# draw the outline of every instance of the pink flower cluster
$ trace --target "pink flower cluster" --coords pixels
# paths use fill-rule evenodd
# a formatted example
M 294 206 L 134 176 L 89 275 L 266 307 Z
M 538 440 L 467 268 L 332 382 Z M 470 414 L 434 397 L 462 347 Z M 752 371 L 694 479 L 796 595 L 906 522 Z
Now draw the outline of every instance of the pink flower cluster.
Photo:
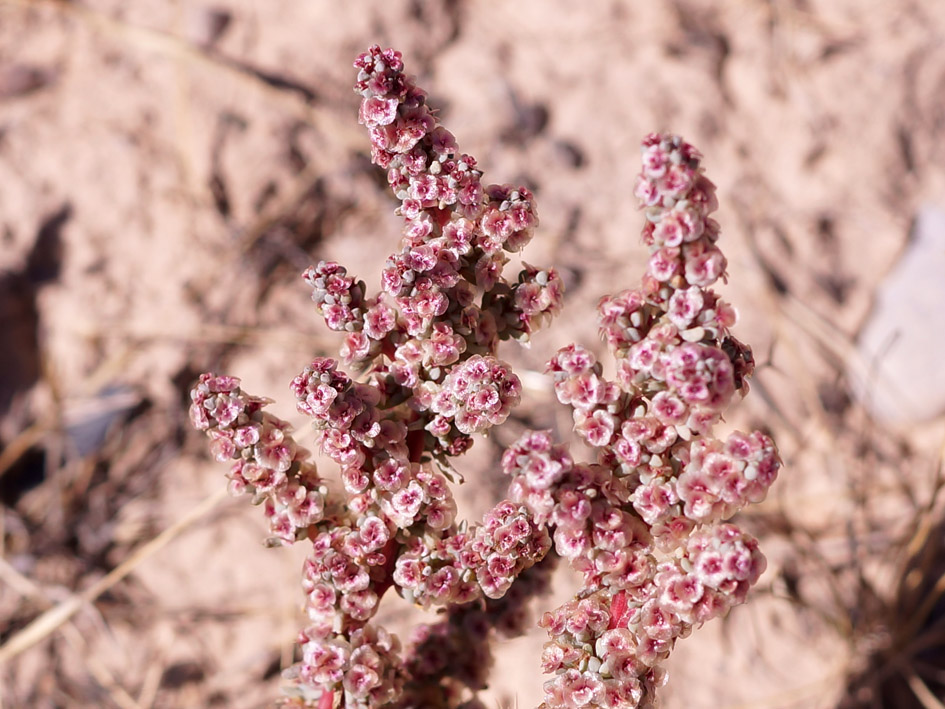
M 400 314 L 400 337 L 424 339 L 435 322 L 449 323 L 451 332 L 461 335 L 469 344 L 482 348 L 494 348 L 496 338 L 515 337 L 525 339 L 560 309 L 563 287 L 555 269 L 540 270 L 527 265 L 514 284 L 504 280 L 501 273 L 508 259 L 504 252 L 518 252 L 528 243 L 538 223 L 529 189 L 504 185 L 483 185 L 475 158 L 458 152 L 455 137 L 440 125 L 426 102 L 426 94 L 405 77 L 400 53 L 374 47 L 355 62 L 359 72 L 356 89 L 364 96 L 359 119 L 370 131 L 373 162 L 388 170 L 388 181 L 400 204 L 398 212 L 406 220 L 401 251 L 390 256 L 382 275 L 383 291 L 395 300 Z M 477 291 L 483 291 L 481 307 L 476 306 Z
M 571 561 L 572 566 L 583 574 L 585 589 L 591 590 L 637 582 L 647 577 L 649 561 L 646 551 L 652 542 L 645 524 L 630 510 L 624 510 L 630 491 L 603 466 L 575 464 L 563 447 L 554 445 L 549 432 L 529 432 L 505 452 L 503 459 L 503 471 L 512 476 L 510 499 L 527 506 L 537 523 L 554 527 L 553 538 L 556 552 Z
M 364 298 L 365 285 L 361 282 L 355 283 L 353 278 L 348 276 L 345 268 L 335 263 L 322 261 L 317 266 L 308 268 L 303 274 L 303 278 L 313 289 L 312 299 L 316 304 L 316 311 L 323 316 L 329 329 L 339 331 L 361 330 L 362 322 L 369 320 Z M 370 319 L 375 328 L 379 326 L 376 312 Z
M 290 384 L 300 412 L 311 418 L 320 450 L 338 467 L 338 486 L 332 492 L 292 437 L 288 424 L 262 410 L 269 401 L 243 393 L 236 378 L 203 374 L 192 392 L 192 423 L 209 436 L 214 457 L 231 463 L 230 490 L 251 492 L 264 507 L 276 541 L 311 545 L 302 573 L 307 625 L 300 635 L 301 661 L 285 673 L 295 686 L 284 705 L 298 709 L 375 708 L 479 709 L 491 661 L 490 640 L 525 630 L 528 602 L 547 589 L 552 562 L 563 556 L 583 578 L 576 598 L 541 617 L 550 636 L 541 661 L 549 679 L 543 709 L 594 707 L 617 709 L 652 706 L 666 677 L 661 665 L 679 638 L 743 600 L 765 566 L 755 539 L 727 521 L 741 508 L 764 498 L 781 465 L 774 444 L 764 433 L 734 433 L 722 442 L 711 431 L 733 400 L 747 394 L 752 352 L 730 334 L 737 313 L 708 288 L 725 273 L 726 261 L 716 245 L 720 228 L 709 215 L 717 206 L 714 187 L 703 175 L 698 152 L 676 136 L 651 135 L 643 143 L 643 171 L 635 189 L 647 220 L 642 235 L 651 257 L 640 287 L 602 298 L 598 308 L 600 332 L 616 362 L 612 380 L 592 350 L 575 344 L 561 349 L 548 364 L 558 401 L 571 408 L 575 431 L 593 451 L 594 460 L 580 463 L 549 432 L 529 431 L 503 453 L 502 470 L 511 477 L 508 495 L 475 524 L 456 520 L 451 459 L 469 450 L 474 437 L 506 421 L 523 396 L 520 379 L 496 354 L 500 340 L 526 340 L 560 310 L 564 287 L 556 271 L 525 264 L 513 280 L 503 275 L 510 256 L 528 244 L 538 223 L 532 194 L 524 187 L 484 185 L 475 159 L 459 151 L 454 136 L 440 126 L 423 93 L 404 72 L 400 53 L 375 46 L 357 59 L 360 121 L 369 131 L 373 162 L 385 169 L 404 224 L 400 247 L 387 258 L 376 295 L 338 263 L 322 261 L 304 272 L 316 309 L 331 330 L 344 333 L 339 359 L 362 374 L 354 380 L 333 357 L 316 357 Z M 374 621 L 381 599 L 390 588 L 416 606 L 444 609 L 439 622 L 418 628 L 402 653 L 399 639 Z
M 553 638 L 545 647 L 542 658 L 543 669 L 558 676 L 546 685 L 546 706 L 551 707 L 622 707 L 655 706 L 655 690 L 665 682 L 666 675 L 659 666 L 668 656 L 676 640 L 687 636 L 694 627 L 725 613 L 734 605 L 744 601 L 748 590 L 764 570 L 764 558 L 757 549 L 757 542 L 733 525 L 726 524 L 704 528 L 690 537 L 680 557 L 667 559 L 650 567 L 649 573 L 632 585 L 614 585 L 603 591 L 569 603 L 543 616 L 541 624 Z
M 381 627 L 366 623 L 374 615 L 393 560 L 393 538 L 389 523 L 374 515 L 361 517 L 355 528 L 337 526 L 325 528 L 312 537 L 312 552 L 304 564 L 302 579 L 309 625 L 299 636 L 303 659 L 293 670 L 291 677 L 315 696 L 333 697 L 336 691 L 343 692 L 350 707 L 382 707 L 398 696 L 404 680 L 402 664 L 397 654 L 399 640 Z
M 677 480 L 677 491 L 686 516 L 701 522 L 706 522 L 730 518 L 738 509 L 748 504 L 762 501 L 777 475 L 779 464 L 777 453 L 770 438 L 757 431 L 747 435 L 735 431 L 724 443 L 714 439 L 704 439 L 694 442 L 690 449 L 690 458 Z
M 315 465 L 306 459 L 309 452 L 295 444 L 289 424 L 262 410 L 269 400 L 245 394 L 240 388 L 240 380 L 234 377 L 203 374 L 191 392 L 190 416 L 194 427 L 207 433 L 211 441 L 211 451 L 218 462 L 234 462 L 229 474 L 231 494 L 236 495 L 252 491 L 255 504 L 263 503 L 274 543 L 292 543 L 324 518 L 327 489 L 319 477 Z
M 337 370 L 337 362 L 328 358 L 316 358 L 292 383 L 292 389 L 298 400 L 298 409 L 315 419 L 322 450 L 341 467 L 341 479 L 350 498 L 347 504 L 354 511 L 365 515 L 370 511 L 380 514 L 396 528 L 407 529 L 422 520 L 427 527 L 442 530 L 452 526 L 457 507 L 443 474 L 425 468 L 411 458 L 407 427 L 396 410 L 381 418 L 387 398 L 382 384 L 373 385 L 354 382 L 345 374 Z
M 323 452 L 346 469 L 357 470 L 367 460 L 367 451 L 381 443 L 389 445 L 406 457 L 406 429 L 391 420 L 383 424 L 379 418 L 378 407 L 384 394 L 379 387 L 353 382 L 345 373 L 338 370 L 336 361 L 326 357 L 318 357 L 291 382 L 291 388 L 298 401 L 297 408 L 314 419 L 320 431 L 320 441 Z
M 340 685 L 345 707 L 353 709 L 370 709 L 388 706 L 402 694 L 403 682 L 400 643 L 397 637 L 379 626 L 367 625 L 352 631 L 348 635 L 338 634 L 327 638 L 309 635 L 308 630 L 300 633 L 303 661 L 285 674 L 297 682 L 302 703 L 294 706 L 315 707 L 327 709 L 333 706 L 334 693 L 325 692 L 312 694 L 309 688 Z
M 549 433 L 530 432 L 504 453 L 503 470 L 514 477 L 510 486 L 512 499 L 527 504 L 537 522 L 554 526 L 555 549 L 584 577 L 583 597 L 544 617 L 541 624 L 553 635 L 544 655 L 545 672 L 558 672 L 558 677 L 547 685 L 547 707 L 645 707 L 664 677 L 653 669 L 667 657 L 676 639 L 688 635 L 693 626 L 715 617 L 744 600 L 748 587 L 757 580 L 765 564 L 755 541 L 731 525 L 693 527 L 702 520 L 683 516 L 678 506 L 670 519 L 642 515 L 639 500 L 655 497 L 655 487 L 623 473 L 621 467 L 575 465 L 563 445 L 554 445 Z M 739 466 L 734 456 L 739 456 L 741 479 L 751 467 L 768 466 L 768 479 L 752 488 L 752 495 L 762 497 L 776 470 L 776 459 L 762 434 L 732 434 L 730 446 L 702 440 L 695 445 L 693 471 L 702 470 L 708 455 L 725 456 L 731 470 Z M 678 501 L 671 475 L 662 482 L 664 495 L 671 501 Z M 677 552 L 661 561 L 658 549 Z M 597 654 L 588 651 L 588 643 L 597 640 Z M 765 476 L 748 473 L 754 482 Z
M 647 221 L 642 238 L 652 251 L 644 286 L 648 290 L 658 289 L 661 284 L 673 282 L 674 288 L 681 277 L 690 285 L 708 287 L 724 274 L 727 260 L 715 245 L 719 235 L 718 222 L 706 216 L 718 207 L 714 184 L 704 177 L 699 165 L 701 157 L 697 150 L 677 136 L 652 134 L 643 141 L 643 170 L 638 179 L 635 193 L 644 209 Z
M 445 539 L 428 536 L 410 541 L 396 563 L 393 580 L 409 599 L 422 605 L 453 603 L 462 604 L 478 598 L 482 594 L 491 599 L 501 598 L 520 573 L 545 557 L 551 545 L 546 529 L 532 522 L 524 509 L 504 500 L 487 514 L 482 525 L 477 525 L 465 532 L 458 532 Z
M 551 637 L 545 651 L 545 670 L 559 673 L 546 687 L 546 708 L 650 706 L 664 674 L 656 671 L 679 637 L 744 600 L 748 587 L 757 580 L 765 566 L 755 540 L 731 524 L 721 524 L 748 503 L 762 501 L 781 466 L 774 443 L 763 432 L 733 433 L 724 443 L 711 437 L 712 428 L 735 397 L 746 393 L 753 362 L 749 349 L 729 334 L 737 314 L 707 287 L 724 275 L 725 259 L 715 245 L 719 227 L 708 215 L 717 205 L 712 184 L 703 176 L 698 153 L 679 138 L 654 135 L 643 141 L 643 170 L 636 189 L 647 219 L 643 237 L 652 254 L 642 287 L 602 299 L 598 309 L 601 335 L 616 360 L 616 380 L 606 380 L 601 363 L 585 348 L 573 345 L 561 349 L 549 363 L 558 400 L 572 408 L 576 432 L 598 452 L 596 466 L 576 465 L 543 434 L 529 434 L 507 452 L 505 470 L 513 476 L 513 499 L 523 500 L 552 525 L 557 548 L 585 578 L 583 596 L 541 620 Z M 609 546 L 574 523 L 585 515 L 593 522 L 594 505 L 604 505 L 615 529 L 619 527 L 617 513 L 628 515 L 641 530 Z
M 474 355 L 452 369 L 430 403 L 430 409 L 437 415 L 426 428 L 435 434 L 448 434 L 451 420 L 459 431 L 465 434 L 477 433 L 504 422 L 514 406 L 519 403 L 521 396 L 521 382 L 506 364 L 492 357 Z

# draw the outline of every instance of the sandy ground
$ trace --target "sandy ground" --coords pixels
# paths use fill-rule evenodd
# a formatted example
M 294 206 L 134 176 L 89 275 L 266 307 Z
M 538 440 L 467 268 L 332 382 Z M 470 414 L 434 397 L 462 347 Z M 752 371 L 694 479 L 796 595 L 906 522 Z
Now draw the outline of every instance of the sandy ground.
M 934 0 L 761 0 L 588 3 L 579 11 L 563 0 L 326 2 L 160 2 L 0 0 L 0 487 L 3 558 L 0 579 L 0 641 L 7 641 L 44 610 L 90 588 L 128 558 L 133 570 L 0 668 L 3 707 L 261 707 L 278 694 L 279 668 L 289 662 L 298 621 L 301 550 L 266 550 L 259 511 L 225 499 L 178 534 L 145 545 L 223 487 L 223 475 L 185 422 L 186 391 L 198 372 L 214 368 L 240 376 L 246 389 L 274 397 L 274 412 L 303 426 L 286 384 L 315 354 L 333 352 L 339 342 L 319 326 L 298 273 L 313 260 L 337 258 L 376 287 L 380 266 L 398 239 L 398 224 L 357 122 L 351 61 L 372 42 L 399 48 L 465 151 L 477 156 L 488 181 L 527 183 L 537 194 L 542 228 L 524 255 L 529 262 L 561 266 L 569 282 L 567 305 L 555 328 L 504 354 L 518 366 L 538 373 L 554 349 L 573 340 L 598 347 L 591 309 L 602 294 L 634 285 L 645 260 L 632 190 L 640 137 L 656 129 L 680 133 L 700 148 L 716 185 L 730 280 L 722 291 L 741 311 L 738 335 L 756 349 L 755 393 L 729 417 L 732 427 L 764 426 L 778 439 L 787 466 L 772 498 L 742 521 L 763 538 L 771 562 L 754 602 L 681 643 L 672 661 L 667 707 L 804 707 L 925 705 L 873 695 L 848 678 L 874 666 L 935 567 L 924 561 L 908 582 L 896 560 L 942 537 L 929 531 L 942 417 L 896 429 L 876 425 L 851 398 L 844 374 L 858 358 L 855 343 L 882 278 L 905 247 L 914 215 L 923 204 L 945 205 L 945 4 Z M 539 632 L 498 647 L 499 668 L 486 698 L 489 705 L 535 707 L 540 696 Z M 493 443 L 468 460 L 464 509 L 476 516 L 502 495 Z M 534 377 L 532 413 L 546 409 L 548 386 Z M 913 676 L 945 671 L 940 656 L 925 655 Z M 400 599 L 385 599 L 384 618 L 403 623 Z M 562 572 L 556 594 L 565 597 L 575 582 Z M 933 701 L 945 685 L 924 680 Z M 910 677 L 907 661 L 892 676 Z

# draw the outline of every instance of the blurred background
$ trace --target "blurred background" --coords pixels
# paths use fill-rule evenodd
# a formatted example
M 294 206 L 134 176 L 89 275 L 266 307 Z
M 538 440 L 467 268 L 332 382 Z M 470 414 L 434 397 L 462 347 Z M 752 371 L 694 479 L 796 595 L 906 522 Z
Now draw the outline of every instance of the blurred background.
M 297 423 L 300 441 L 312 441 L 292 402 L 287 383 L 314 355 L 335 353 L 340 341 L 319 324 L 299 273 L 318 259 L 337 259 L 376 289 L 381 265 L 399 239 L 399 222 L 356 116 L 353 59 L 373 43 L 397 47 L 464 151 L 478 157 L 487 182 L 517 182 L 535 190 L 542 224 L 524 259 L 561 268 L 570 291 L 561 318 L 525 350 L 512 343 L 501 353 L 525 373 L 531 404 L 469 456 L 461 505 L 473 517 L 505 495 L 496 456 L 525 425 L 555 426 L 566 437 L 568 419 L 549 417 L 550 385 L 539 373 L 556 348 L 573 341 L 601 350 L 591 312 L 601 295 L 635 285 L 646 262 L 633 191 L 641 137 L 654 130 L 678 132 L 703 151 L 708 175 L 717 185 L 730 282 L 720 288 L 742 315 L 735 334 L 753 346 L 758 365 L 751 396 L 729 414 L 728 426 L 769 430 L 779 443 L 786 466 L 768 501 L 738 519 L 761 539 L 770 564 L 751 602 L 680 643 L 671 661 L 667 708 L 881 707 L 931 709 L 945 707 L 945 538 L 939 501 L 945 394 L 945 6 L 940 0 L 760 0 L 585 3 L 579 11 L 563 0 L 210 1 L 0 0 L 0 699 L 3 707 L 263 707 L 275 697 L 301 621 L 299 575 L 304 549 L 265 549 L 261 511 L 223 496 L 224 476 L 186 420 L 187 391 L 201 370 L 223 371 L 241 377 L 247 390 L 277 399 L 272 411 Z M 484 698 L 491 707 L 536 706 L 542 693 L 538 658 L 544 633 L 500 644 L 495 679 Z M 414 617 L 399 598 L 385 598 L 381 618 L 395 628 Z M 576 581 L 561 569 L 549 608 L 570 596 Z

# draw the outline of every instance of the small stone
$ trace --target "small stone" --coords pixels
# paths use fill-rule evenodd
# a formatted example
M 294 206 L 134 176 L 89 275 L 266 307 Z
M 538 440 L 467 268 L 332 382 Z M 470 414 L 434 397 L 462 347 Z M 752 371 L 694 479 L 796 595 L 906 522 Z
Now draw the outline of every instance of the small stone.
M 878 419 L 889 423 L 907 425 L 931 419 L 945 412 L 945 369 L 942 365 L 942 354 L 945 350 L 945 217 L 945 207 L 928 205 L 919 210 L 907 246 L 900 259 L 877 288 L 873 310 L 860 333 L 857 344 L 861 361 L 849 369 L 856 397 Z

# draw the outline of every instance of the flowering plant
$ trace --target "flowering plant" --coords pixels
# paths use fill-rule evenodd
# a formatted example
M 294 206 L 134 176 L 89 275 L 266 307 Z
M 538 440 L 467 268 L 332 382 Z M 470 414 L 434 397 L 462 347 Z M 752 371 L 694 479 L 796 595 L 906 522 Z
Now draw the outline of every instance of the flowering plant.
M 476 160 L 458 151 L 454 136 L 440 125 L 421 91 L 405 73 L 400 53 L 375 46 L 357 59 L 360 120 L 369 130 L 373 162 L 385 169 L 405 223 L 401 248 L 388 258 L 376 296 L 337 263 L 323 261 L 303 274 L 328 328 L 344 333 L 340 362 L 363 375 L 353 379 L 335 358 L 318 357 L 291 382 L 299 410 L 313 418 L 321 451 L 338 465 L 343 491 L 332 491 L 284 422 L 264 410 L 269 400 L 245 393 L 235 377 L 203 374 L 192 392 L 191 421 L 209 436 L 215 459 L 233 464 L 228 475 L 232 493 L 248 493 L 265 511 L 274 544 L 305 543 L 311 550 L 302 570 L 308 623 L 300 635 L 301 661 L 287 672 L 295 688 L 283 704 L 294 707 L 481 707 L 475 693 L 486 685 L 491 637 L 525 629 L 524 604 L 547 587 L 553 560 L 563 556 L 583 579 L 582 589 L 572 600 L 540 618 L 550 637 L 540 661 L 547 674 L 544 708 L 653 706 L 666 673 L 660 668 L 677 640 L 744 599 L 766 564 L 755 539 L 726 521 L 743 506 L 763 499 L 781 464 L 774 443 L 760 431 L 715 439 L 711 431 L 732 399 L 747 393 L 752 351 L 729 334 L 737 313 L 709 287 L 725 274 L 726 260 L 718 248 L 715 187 L 703 174 L 699 152 L 676 136 L 650 135 L 643 142 L 643 168 L 635 190 L 646 217 L 643 238 L 651 257 L 640 287 L 602 298 L 598 308 L 600 331 L 617 366 L 611 381 L 591 351 L 575 343 L 560 350 L 548 364 L 558 401 L 572 409 L 575 432 L 596 452 L 596 461 L 580 462 L 547 431 L 529 431 L 503 453 L 502 469 L 511 478 L 507 496 L 475 524 L 456 520 L 450 460 L 470 449 L 475 436 L 505 421 L 522 396 L 521 380 L 496 354 L 500 340 L 525 340 L 559 311 L 564 287 L 557 271 L 525 265 L 513 281 L 503 276 L 508 254 L 524 248 L 538 223 L 532 194 L 526 188 L 483 184 Z M 382 596 L 391 588 L 413 604 L 444 609 L 441 622 L 418 627 L 406 644 L 372 620 Z

